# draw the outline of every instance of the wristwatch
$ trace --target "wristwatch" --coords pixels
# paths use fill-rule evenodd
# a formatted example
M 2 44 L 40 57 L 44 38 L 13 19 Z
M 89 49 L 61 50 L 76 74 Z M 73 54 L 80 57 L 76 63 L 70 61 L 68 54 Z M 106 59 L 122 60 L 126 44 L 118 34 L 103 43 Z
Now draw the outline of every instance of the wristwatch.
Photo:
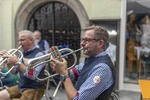
M 69 78 L 69 75 L 60 75 L 60 81 L 64 82 L 66 79 L 67 78 Z
M 15 65 L 17 69 L 18 69 L 18 68 L 21 64 L 21 62 L 16 62 Z
M 20 67 L 21 62 L 19 61 L 15 63 L 15 65 L 19 65 Z

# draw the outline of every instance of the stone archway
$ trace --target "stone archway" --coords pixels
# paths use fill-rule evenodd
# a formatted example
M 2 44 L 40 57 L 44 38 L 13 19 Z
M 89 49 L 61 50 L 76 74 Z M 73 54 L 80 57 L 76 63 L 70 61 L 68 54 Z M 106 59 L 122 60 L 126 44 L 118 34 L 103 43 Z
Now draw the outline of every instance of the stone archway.
M 22 30 L 24 29 L 28 29 L 28 24 L 30 20 L 31 17 L 36 10 L 41 6 L 48 3 L 53 2 L 60 2 L 65 4 L 69 6 L 74 12 L 76 14 L 80 24 L 81 30 L 85 28 L 85 27 L 89 25 L 89 19 L 84 8 L 80 2 L 75 0 L 26 0 L 28 1 L 24 1 L 20 7 L 17 13 L 15 21 L 15 33 L 17 33 Z M 83 58 L 81 57 L 83 56 L 81 52 L 80 58 Z M 82 34 L 82 31 L 81 32 Z M 17 41 L 16 42 L 17 44 Z
M 76 14 L 79 20 L 81 27 L 81 29 L 83 29 L 87 26 L 89 25 L 89 19 L 84 8 L 79 1 L 75 0 L 26 0 L 28 1 L 24 1 L 17 12 L 16 18 L 15 21 L 15 32 L 17 33 L 22 30 L 25 29 L 27 29 L 27 26 L 30 18 L 34 11 L 40 6 L 47 3 L 52 2 L 61 2 L 68 5 L 69 7 L 73 9 L 73 10 Z

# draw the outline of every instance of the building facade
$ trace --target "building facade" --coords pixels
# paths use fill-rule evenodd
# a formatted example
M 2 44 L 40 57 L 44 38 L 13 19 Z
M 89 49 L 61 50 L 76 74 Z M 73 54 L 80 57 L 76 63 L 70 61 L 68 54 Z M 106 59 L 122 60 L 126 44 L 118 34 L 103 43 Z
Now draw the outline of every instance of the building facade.
M 42 33 L 42 37 L 49 42 L 50 46 L 55 45 L 62 47 L 68 47 L 72 49 L 76 49 L 80 48 L 80 38 L 82 33 L 82 29 L 83 29 L 89 25 L 93 24 L 100 25 L 106 28 L 110 35 L 109 41 L 116 46 L 116 60 L 115 65 L 116 69 L 117 83 L 116 88 L 120 90 L 129 90 L 140 91 L 138 83 L 138 79 L 140 79 L 139 74 L 135 74 L 135 69 L 137 73 L 137 71 L 139 64 L 135 64 L 138 60 L 133 61 L 129 59 L 130 55 L 129 51 L 134 51 L 129 48 L 130 46 L 130 41 L 127 40 L 127 22 L 128 14 L 130 15 L 133 6 L 131 4 L 136 2 L 133 0 L 93 0 L 53 0 L 0 0 L 0 15 L 1 13 L 0 20 L 0 50 L 4 49 L 7 50 L 18 47 L 17 40 L 17 34 L 20 30 L 27 29 L 32 31 L 36 30 L 40 30 Z M 78 58 L 83 59 L 84 57 L 82 53 L 78 53 Z M 131 74 L 134 77 L 130 77 Z M 134 64 L 134 68 L 132 68 L 133 66 Z

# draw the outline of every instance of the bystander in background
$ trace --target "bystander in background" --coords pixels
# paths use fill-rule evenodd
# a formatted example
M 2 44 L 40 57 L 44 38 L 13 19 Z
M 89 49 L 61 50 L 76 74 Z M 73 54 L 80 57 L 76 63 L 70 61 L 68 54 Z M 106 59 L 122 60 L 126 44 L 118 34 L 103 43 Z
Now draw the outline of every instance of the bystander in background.
M 38 47 L 42 52 L 43 50 L 45 54 L 49 52 L 50 47 L 48 43 L 45 39 L 42 39 L 41 34 L 41 32 L 39 31 L 34 31 L 34 38 L 37 49 Z

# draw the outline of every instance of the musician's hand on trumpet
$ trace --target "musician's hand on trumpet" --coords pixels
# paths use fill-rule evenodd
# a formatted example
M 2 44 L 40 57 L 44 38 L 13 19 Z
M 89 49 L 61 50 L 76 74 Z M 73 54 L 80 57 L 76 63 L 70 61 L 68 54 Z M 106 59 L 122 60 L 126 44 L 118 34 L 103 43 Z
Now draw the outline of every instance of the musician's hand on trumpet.
M 50 62 L 52 69 L 58 73 L 62 75 L 68 75 L 67 62 L 64 57 L 63 59 L 62 57 L 62 61 L 60 61 L 52 57 L 51 56 Z
M 16 55 L 4 55 L 3 58 L 6 59 L 7 59 L 6 62 L 6 64 L 9 69 L 13 66 L 18 62 L 19 62 L 19 60 Z
M 4 76 L 8 74 L 10 72 L 15 72 L 13 70 L 15 65 L 17 64 L 15 63 L 19 63 L 20 65 L 20 62 L 23 57 L 23 55 L 21 51 L 19 50 L 22 46 L 21 45 L 16 49 L 10 49 L 9 51 L 5 51 L 5 50 L 0 51 L 0 74 L 3 74 Z M 6 72 L 5 73 L 1 72 L 1 69 L 5 68 L 3 67 L 7 67 L 9 70 Z M 17 54 L 21 55 L 20 56 L 20 58 L 17 57 Z
M 6 50 L 2 50 L 1 52 L 0 50 L 0 63 L 4 62 L 5 64 L 6 62 L 6 60 L 4 61 L 5 58 L 3 57 L 9 54 L 7 52 Z M 3 64 L 4 65 L 0 64 L 0 69 L 4 68 L 6 66 Z
M 1 58 L 4 56 L 5 52 L 3 49 L 1 52 L 0 50 L 0 62 L 5 58 Z M 4 65 L 0 65 L 0 69 L 4 68 Z
M 0 52 L 0 63 L 4 58 L 3 57 L 4 55 L 8 55 L 6 51 L 7 50 L 3 50 L 1 51 Z
M 8 57 L 16 54 L 16 53 L 20 54 L 20 61 L 23 57 L 23 55 L 21 51 L 19 50 L 22 46 L 21 45 L 16 49 L 12 49 L 8 51 L 3 50 L 1 51 L 0 52 L 0 66 L 3 64 L 5 64 L 7 60 L 7 58 L 10 58 Z
M 52 46 L 51 49 L 50 63 L 53 70 L 60 74 L 64 75 L 68 74 L 67 65 L 67 61 L 63 58 L 61 57 L 61 53 L 59 51 L 57 46 Z
M 3 50 L 1 51 L 0 52 L 0 57 L 1 57 L 7 52 Z

